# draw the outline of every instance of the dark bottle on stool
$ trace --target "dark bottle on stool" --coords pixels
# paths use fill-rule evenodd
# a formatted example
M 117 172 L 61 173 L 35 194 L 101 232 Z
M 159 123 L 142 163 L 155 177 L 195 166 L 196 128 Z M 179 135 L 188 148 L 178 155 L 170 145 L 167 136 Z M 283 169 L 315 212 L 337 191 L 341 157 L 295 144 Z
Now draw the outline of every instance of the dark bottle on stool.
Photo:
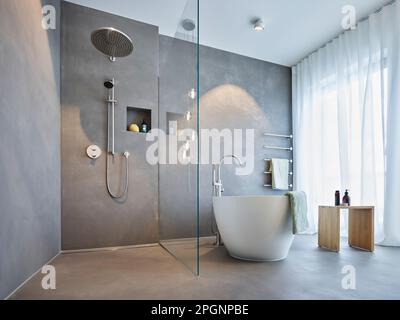
M 340 206 L 340 191 L 337 190 L 335 193 L 335 206 Z
M 349 195 L 349 191 L 346 189 L 345 195 L 343 197 L 343 205 L 345 205 L 350 206 L 351 204 L 351 200 Z

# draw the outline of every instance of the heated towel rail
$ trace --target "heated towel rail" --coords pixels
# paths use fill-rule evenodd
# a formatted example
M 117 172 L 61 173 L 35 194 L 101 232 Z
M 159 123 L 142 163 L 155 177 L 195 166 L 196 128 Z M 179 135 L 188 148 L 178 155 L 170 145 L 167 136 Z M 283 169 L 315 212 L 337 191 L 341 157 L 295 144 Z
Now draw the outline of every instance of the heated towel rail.
M 287 147 L 279 146 L 263 145 L 264 149 L 268 149 L 282 151 L 293 152 L 293 146 Z M 291 134 L 288 135 L 271 133 L 264 133 L 264 136 L 269 137 L 279 138 L 283 138 L 291 140 L 293 140 L 293 135 Z M 264 174 L 269 175 L 273 174 L 272 173 L 271 171 L 264 171 Z M 263 160 L 266 162 L 271 162 L 272 160 L 271 158 L 267 158 Z M 290 171 L 289 174 L 290 177 L 293 177 L 294 174 L 293 171 Z M 272 187 L 272 184 L 264 184 L 264 187 Z M 289 158 L 289 163 L 293 165 L 293 160 Z M 289 188 L 293 188 L 293 184 L 289 184 Z

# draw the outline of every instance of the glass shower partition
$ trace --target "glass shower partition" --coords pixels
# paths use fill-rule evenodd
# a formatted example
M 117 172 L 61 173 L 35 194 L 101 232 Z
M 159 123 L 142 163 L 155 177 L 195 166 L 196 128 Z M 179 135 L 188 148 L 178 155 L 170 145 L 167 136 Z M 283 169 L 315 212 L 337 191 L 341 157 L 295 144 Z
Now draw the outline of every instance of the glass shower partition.
M 199 11 L 199 0 L 188 0 L 185 4 L 174 38 L 160 35 L 159 106 L 159 127 L 165 134 L 164 140 L 159 138 L 159 155 L 161 162 L 159 168 L 159 226 L 160 244 L 168 251 L 191 270 L 195 275 L 199 275 L 199 137 Z

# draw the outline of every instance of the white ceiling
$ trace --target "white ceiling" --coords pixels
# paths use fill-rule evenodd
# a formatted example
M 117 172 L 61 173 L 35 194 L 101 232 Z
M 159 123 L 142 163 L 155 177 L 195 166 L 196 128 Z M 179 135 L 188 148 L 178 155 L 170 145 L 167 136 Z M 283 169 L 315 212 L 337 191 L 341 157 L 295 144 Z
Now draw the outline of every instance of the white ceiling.
M 342 7 L 346 5 L 353 5 L 356 9 L 357 19 L 362 19 L 391 0 L 200 0 L 200 40 L 201 44 L 275 63 L 291 66 L 342 32 L 341 22 L 343 17 Z M 68 0 L 68 1 L 126 17 L 159 26 L 161 35 L 175 36 L 180 31 L 178 27 L 183 18 L 196 18 L 196 0 Z M 264 32 L 258 33 L 253 30 L 250 21 L 257 17 L 261 17 L 264 21 L 266 28 Z

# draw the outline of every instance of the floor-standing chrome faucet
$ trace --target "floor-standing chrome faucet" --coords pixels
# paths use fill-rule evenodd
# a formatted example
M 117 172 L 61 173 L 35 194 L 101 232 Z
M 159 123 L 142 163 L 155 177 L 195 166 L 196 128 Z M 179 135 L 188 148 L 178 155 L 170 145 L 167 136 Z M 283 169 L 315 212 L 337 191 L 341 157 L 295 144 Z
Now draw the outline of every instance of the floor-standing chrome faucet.
M 221 178 L 221 167 L 225 159 L 229 158 L 233 158 L 241 168 L 242 167 L 246 164 L 237 156 L 235 155 L 227 155 L 223 157 L 222 157 L 218 165 L 213 165 L 213 184 L 212 182 L 213 190 L 213 197 L 221 197 L 223 192 L 224 192 L 223 184 Z M 218 227 L 215 219 L 215 215 L 213 214 L 212 230 L 215 234 L 216 238 L 216 242 L 214 245 L 220 246 L 223 245 L 223 244 L 220 233 L 218 230 Z

